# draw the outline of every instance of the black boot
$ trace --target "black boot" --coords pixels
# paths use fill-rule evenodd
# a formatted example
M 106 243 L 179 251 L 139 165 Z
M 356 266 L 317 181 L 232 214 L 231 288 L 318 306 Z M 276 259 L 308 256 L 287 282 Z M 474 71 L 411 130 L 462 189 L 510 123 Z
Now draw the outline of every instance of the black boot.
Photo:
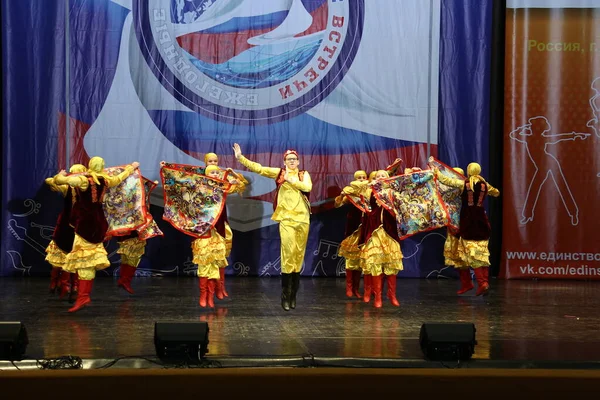
M 292 274 L 288 274 L 282 273 L 281 275 L 282 289 L 281 300 L 281 304 L 282 308 L 286 311 L 290 311 L 290 301 L 292 289 L 291 282 L 292 284 Z
M 300 278 L 300 273 L 292 273 L 291 276 L 291 289 L 290 308 L 295 310 L 296 306 L 296 298 L 297 292 L 299 288 Z

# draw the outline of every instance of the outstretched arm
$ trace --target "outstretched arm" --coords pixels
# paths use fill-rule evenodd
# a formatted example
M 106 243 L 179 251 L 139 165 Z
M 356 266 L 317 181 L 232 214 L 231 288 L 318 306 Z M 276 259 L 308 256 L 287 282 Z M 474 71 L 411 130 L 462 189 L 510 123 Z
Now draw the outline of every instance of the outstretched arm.
M 54 179 L 54 183 L 57 185 L 67 185 L 72 187 L 79 188 L 84 191 L 88 189 L 89 184 L 86 176 L 82 175 L 67 176 L 65 171 L 61 171 Z
M 390 176 L 394 176 L 399 175 L 399 171 L 402 164 L 402 159 L 398 158 L 396 158 L 393 163 L 388 166 L 384 169 L 388 172 Z
M 264 167 L 260 164 L 247 159 L 242 154 L 239 144 L 235 143 L 233 147 L 234 153 L 237 160 L 243 165 L 251 171 L 259 174 L 268 178 L 275 179 L 279 175 L 281 168 Z
M 60 192 L 63 196 L 66 196 L 69 186 L 66 184 L 59 185 L 55 183 L 55 179 L 60 175 L 58 174 L 53 177 L 50 177 L 45 179 L 45 183 L 50 187 L 52 191 Z
M 459 179 L 448 177 L 440 173 L 438 169 L 437 168 L 433 171 L 435 171 L 436 176 L 440 182 L 448 186 L 462 189 L 464 186 L 464 181 L 463 181 Z
M 492 196 L 493 197 L 499 197 L 500 193 L 500 191 L 499 190 L 488 183 L 487 182 L 488 191 L 488 195 Z
M 130 175 L 134 172 L 134 171 L 139 165 L 139 163 L 135 162 L 130 165 L 126 166 L 124 171 L 117 175 L 105 178 L 106 185 L 110 188 L 118 185 Z
M 543 135 L 546 139 L 546 144 L 555 144 L 564 141 L 569 140 L 573 141 L 577 139 L 585 140 L 586 138 L 592 134 L 586 133 L 571 132 L 569 133 L 564 133 L 548 135 Z
M 337 208 L 341 207 L 346 204 L 348 203 L 347 196 L 346 196 L 342 193 L 335 198 L 334 203 L 334 207 Z

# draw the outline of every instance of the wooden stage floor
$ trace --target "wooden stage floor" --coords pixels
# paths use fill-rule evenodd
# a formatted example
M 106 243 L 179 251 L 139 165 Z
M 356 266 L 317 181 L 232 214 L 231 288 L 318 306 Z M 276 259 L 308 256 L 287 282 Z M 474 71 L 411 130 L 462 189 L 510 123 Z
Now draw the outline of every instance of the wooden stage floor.
M 217 302 L 215 310 L 199 308 L 197 279 L 189 277 L 173 278 L 134 278 L 135 296 L 116 288 L 116 279 L 103 277 L 96 280 L 91 305 L 72 315 L 66 312 L 70 304 L 47 292 L 48 278 L 0 278 L 0 321 L 22 321 L 27 328 L 29 339 L 27 359 L 37 359 L 72 355 L 87 359 L 111 359 L 119 357 L 154 356 L 154 323 L 158 321 L 208 321 L 210 331 L 209 357 L 217 359 L 282 359 L 286 357 L 319 357 L 340 364 L 352 359 L 403 361 L 415 365 L 423 360 L 418 338 L 421 325 L 426 322 L 474 322 L 478 344 L 472 361 L 477 365 L 523 367 L 534 365 L 547 365 L 559 368 L 566 363 L 593 366 L 600 360 L 600 282 L 550 281 L 492 281 L 490 294 L 486 297 L 456 296 L 458 280 L 398 280 L 398 295 L 401 305 L 398 309 L 385 301 L 382 310 L 344 296 L 344 279 L 318 278 L 301 280 L 297 309 L 286 312 L 280 307 L 280 280 L 276 278 L 227 277 L 227 287 L 230 297 Z

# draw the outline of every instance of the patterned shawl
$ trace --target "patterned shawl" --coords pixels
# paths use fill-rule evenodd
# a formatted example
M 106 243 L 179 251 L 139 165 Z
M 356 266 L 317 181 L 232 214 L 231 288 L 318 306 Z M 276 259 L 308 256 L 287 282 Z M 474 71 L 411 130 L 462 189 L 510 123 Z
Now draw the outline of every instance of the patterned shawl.
M 401 175 L 376 182 L 373 186 L 373 193 L 381 204 L 396 215 L 398 235 L 401 240 L 421 232 L 437 229 L 447 225 L 447 212 L 443 201 L 437 190 L 431 171 L 421 171 L 411 174 Z
M 150 180 L 142 176 L 144 182 L 145 194 L 146 209 L 148 210 L 146 217 L 146 222 L 143 226 L 138 229 L 138 237 L 142 240 L 146 240 L 158 236 L 164 236 L 163 232 L 159 228 L 149 211 L 150 205 L 150 195 L 151 193 L 157 185 L 157 184 Z
M 437 188 L 445 205 L 448 212 L 448 229 L 453 235 L 458 235 L 459 229 L 461 202 L 461 188 L 452 187 L 445 185 L 436 179 Z M 466 180 L 466 177 L 457 172 L 447 165 L 437 160 L 428 163 L 432 170 L 435 166 L 441 174 L 454 179 Z
M 145 225 L 148 212 L 147 212 L 144 186 L 141 173 L 138 168 L 135 171 L 118 185 L 114 187 L 106 189 L 103 203 L 104 213 L 109 226 L 105 237 L 108 239 L 114 236 L 125 236 Z M 125 170 L 125 166 L 108 167 L 104 171 L 110 176 L 117 175 Z
M 227 191 L 230 187 L 230 182 L 210 178 L 198 173 L 198 167 L 178 164 L 170 164 L 162 167 L 160 172 L 163 185 L 164 197 L 164 210 L 163 219 L 169 222 L 177 229 L 184 233 L 193 237 L 203 237 L 217 221 L 225 205 Z

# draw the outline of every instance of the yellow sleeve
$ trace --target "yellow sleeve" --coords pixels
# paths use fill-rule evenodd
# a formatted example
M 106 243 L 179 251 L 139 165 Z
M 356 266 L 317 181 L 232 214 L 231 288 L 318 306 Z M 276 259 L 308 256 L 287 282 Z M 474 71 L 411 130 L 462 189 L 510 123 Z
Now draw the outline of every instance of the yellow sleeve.
M 237 193 L 241 195 L 245 190 L 248 183 L 248 181 L 240 174 L 233 172 L 232 174 L 227 176 L 227 180 L 232 184 L 227 192 L 229 194 L 233 193 Z M 239 182 L 236 184 L 232 183 L 231 181 L 235 179 Z
M 88 189 L 89 183 L 86 176 L 82 175 L 69 176 L 57 175 L 54 180 L 54 183 L 58 185 L 69 185 L 67 186 L 78 188 L 84 191 Z
M 134 172 L 135 169 L 130 165 L 128 165 L 123 172 L 115 176 L 106 177 L 105 175 L 104 179 L 106 184 L 106 186 L 110 188 L 118 185 L 125 179 Z
M 464 181 L 462 180 L 448 177 L 438 172 L 437 175 L 438 180 L 442 183 L 448 186 L 458 188 L 464 188 Z
M 488 190 L 488 195 L 492 196 L 493 197 L 499 197 L 500 193 L 500 191 L 496 188 L 495 188 L 491 185 L 488 183 L 487 182 Z
M 249 160 L 243 156 L 239 157 L 238 161 L 252 172 L 257 173 L 268 178 L 276 179 L 280 172 L 281 168 L 264 167 L 260 164 Z
M 243 175 L 236 172 L 231 169 L 228 168 L 229 172 L 230 170 L 230 175 L 228 175 L 228 177 L 236 179 L 243 185 L 248 185 L 249 183 L 249 182 Z
M 334 207 L 337 208 L 341 207 L 346 204 L 348 203 L 347 197 L 342 194 L 341 194 L 335 198 L 334 203 Z
M 59 192 L 64 196 L 66 196 L 69 186 L 65 184 L 59 185 L 58 186 L 55 182 L 55 178 L 59 175 L 58 174 L 53 177 L 50 177 L 45 179 L 45 183 L 50 187 L 52 191 Z
M 304 171 L 303 181 L 298 180 L 291 183 L 293 187 L 303 192 L 310 192 L 312 189 L 312 182 L 309 173 L 306 171 Z
M 67 185 L 56 185 L 56 189 L 57 187 L 58 191 L 60 191 L 63 196 L 66 196 L 67 194 L 68 189 L 69 191 L 69 186 Z
M 236 184 L 230 184 L 229 188 L 226 191 L 227 194 L 237 193 L 241 193 L 244 191 L 245 187 L 244 185 Z

